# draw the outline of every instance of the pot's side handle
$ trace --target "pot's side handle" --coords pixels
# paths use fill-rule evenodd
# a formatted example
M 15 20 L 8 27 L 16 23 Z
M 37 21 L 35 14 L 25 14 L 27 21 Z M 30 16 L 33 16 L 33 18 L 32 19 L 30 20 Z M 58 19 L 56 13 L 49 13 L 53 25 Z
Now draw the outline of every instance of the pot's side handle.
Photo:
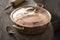
M 11 25 L 15 28 L 24 30 L 24 27 L 19 27 L 16 25 Z

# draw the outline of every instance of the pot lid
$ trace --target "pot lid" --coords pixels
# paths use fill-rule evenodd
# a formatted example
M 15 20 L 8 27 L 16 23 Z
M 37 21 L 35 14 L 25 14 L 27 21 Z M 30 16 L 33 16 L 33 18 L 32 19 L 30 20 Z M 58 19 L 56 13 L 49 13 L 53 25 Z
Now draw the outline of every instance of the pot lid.
M 51 17 L 50 13 L 45 9 L 40 7 L 29 6 L 31 7 L 27 7 L 19 8 L 17 9 L 12 12 L 10 18 L 11 16 L 12 21 L 21 26 L 30 27 L 42 26 L 48 23 L 49 21 L 50 23 Z

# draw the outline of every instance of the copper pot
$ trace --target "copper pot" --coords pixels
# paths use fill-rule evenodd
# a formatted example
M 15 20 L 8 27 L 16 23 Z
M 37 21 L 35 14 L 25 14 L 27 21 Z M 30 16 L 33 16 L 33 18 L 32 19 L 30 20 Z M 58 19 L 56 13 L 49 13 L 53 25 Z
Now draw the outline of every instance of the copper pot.
M 51 19 L 51 14 L 48 12 L 50 11 L 48 11 L 42 7 L 38 6 L 28 6 L 26 7 L 21 7 L 16 9 L 11 13 L 10 17 L 13 23 L 14 23 L 13 27 L 17 29 L 18 29 L 19 32 L 26 34 L 36 34 L 41 33 L 46 29 L 44 28 L 49 27 L 47 26 Z

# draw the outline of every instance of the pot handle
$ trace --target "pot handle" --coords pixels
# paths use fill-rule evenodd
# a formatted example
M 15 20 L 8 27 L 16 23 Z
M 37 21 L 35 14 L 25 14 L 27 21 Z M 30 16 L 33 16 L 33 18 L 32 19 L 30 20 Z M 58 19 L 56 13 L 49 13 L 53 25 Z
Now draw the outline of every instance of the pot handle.
M 24 27 L 19 27 L 16 25 L 12 25 L 13 27 L 21 30 L 22 29 L 23 31 Z
M 38 4 L 36 2 L 35 6 L 41 7 L 45 7 L 44 6 L 42 3 Z

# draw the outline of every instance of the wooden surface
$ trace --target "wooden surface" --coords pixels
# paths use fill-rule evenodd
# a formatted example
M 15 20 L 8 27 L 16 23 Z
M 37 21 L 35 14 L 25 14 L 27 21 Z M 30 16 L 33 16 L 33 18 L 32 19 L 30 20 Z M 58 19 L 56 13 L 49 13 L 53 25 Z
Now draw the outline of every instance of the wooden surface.
M 9 4 L 9 1 L 7 0 L 0 0 L 0 40 L 17 40 L 12 36 L 8 35 L 7 31 L 6 30 L 7 25 L 8 26 L 12 27 L 12 22 L 10 18 L 10 14 L 12 10 L 10 9 L 6 11 L 4 11 L 2 10 L 6 7 L 5 6 Z M 52 40 L 53 36 L 53 29 L 50 23 L 50 26 L 48 26 L 44 33 L 40 35 L 32 36 L 28 36 L 22 35 L 17 32 L 16 32 L 18 39 L 19 40 Z M 31 3 L 32 1 L 30 2 L 29 0 L 29 6 L 31 4 L 32 5 L 32 3 Z

